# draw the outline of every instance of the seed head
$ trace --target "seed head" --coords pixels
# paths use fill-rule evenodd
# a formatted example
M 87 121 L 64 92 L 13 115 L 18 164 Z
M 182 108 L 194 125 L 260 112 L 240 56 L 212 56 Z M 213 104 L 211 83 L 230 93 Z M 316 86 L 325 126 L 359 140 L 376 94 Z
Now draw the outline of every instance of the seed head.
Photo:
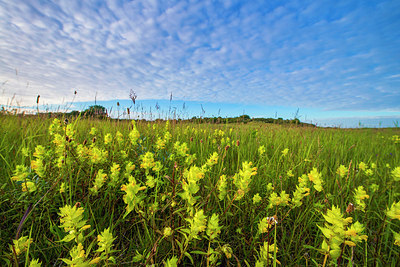
M 346 211 L 347 213 L 351 213 L 352 212 L 355 210 L 354 204 L 350 203 L 349 203 L 347 208 Z

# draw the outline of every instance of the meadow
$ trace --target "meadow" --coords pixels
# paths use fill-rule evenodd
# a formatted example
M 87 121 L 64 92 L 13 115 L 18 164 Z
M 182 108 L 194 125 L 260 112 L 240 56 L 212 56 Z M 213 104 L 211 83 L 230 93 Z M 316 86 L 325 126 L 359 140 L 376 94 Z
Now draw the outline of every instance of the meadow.
M 77 118 L 68 121 L 44 116 L 20 116 L 0 115 L 0 265 L 29 266 L 105 266 L 109 265 L 144 266 L 400 266 L 400 129 L 330 129 L 261 123 L 235 124 L 205 124 L 170 121 L 158 122 Z

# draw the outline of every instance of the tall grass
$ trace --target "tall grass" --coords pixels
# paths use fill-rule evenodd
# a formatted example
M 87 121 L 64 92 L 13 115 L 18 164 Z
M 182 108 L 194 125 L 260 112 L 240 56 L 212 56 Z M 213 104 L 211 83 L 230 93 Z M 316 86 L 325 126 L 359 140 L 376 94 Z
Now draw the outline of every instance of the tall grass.
M 67 123 L 39 116 L 25 117 L 0 115 L 0 244 L 0 257 L 4 264 L 28 264 L 38 260 L 45 266 L 72 263 L 74 252 L 85 250 L 84 257 L 74 259 L 81 264 L 142 265 L 247 265 L 251 266 L 284 265 L 338 265 L 351 264 L 365 266 L 376 264 L 394 266 L 400 264 L 400 248 L 395 243 L 396 233 L 400 233 L 400 222 L 387 212 L 399 199 L 400 185 L 395 168 L 400 166 L 398 137 L 399 129 L 330 129 L 260 124 L 196 124 L 169 122 L 137 122 L 78 118 Z M 352 222 L 344 223 L 341 230 L 332 230 L 331 237 L 324 234 L 323 229 L 331 229 L 329 221 L 336 206 L 342 218 L 352 217 Z M 83 212 L 81 218 L 72 220 L 73 231 L 61 222 L 78 209 Z M 348 232 L 357 220 L 364 229 L 352 234 Z M 334 248 L 333 235 L 341 237 L 337 256 Z M 18 165 L 27 167 L 26 174 L 16 178 Z M 32 241 L 19 244 L 12 241 L 25 236 Z M 35 190 L 22 190 L 28 181 L 34 184 Z M 369 197 L 354 193 L 361 185 Z M 343 176 L 337 172 L 342 164 L 347 171 Z M 322 182 L 322 190 L 314 185 L 319 176 Z M 296 202 L 294 195 L 297 189 L 303 197 Z M 117 175 L 113 170 L 114 163 L 121 169 Z M 45 150 L 41 156 L 37 148 L 40 144 Z M 43 168 L 37 167 L 37 160 L 43 160 Z M 135 169 L 125 170 L 129 164 L 135 165 Z M 102 181 L 100 169 L 107 175 Z M 21 221 L 27 210 L 29 215 Z M 68 205 L 71 210 L 62 212 Z M 211 156 L 216 152 L 217 160 Z M 119 140 L 117 132 L 122 134 Z

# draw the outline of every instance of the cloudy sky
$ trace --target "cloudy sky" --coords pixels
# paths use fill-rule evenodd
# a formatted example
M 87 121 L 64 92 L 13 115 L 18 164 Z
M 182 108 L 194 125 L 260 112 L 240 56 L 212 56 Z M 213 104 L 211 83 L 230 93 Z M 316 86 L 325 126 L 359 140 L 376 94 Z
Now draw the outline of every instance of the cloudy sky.
M 0 104 L 17 103 L 22 106 L 35 104 L 38 93 L 43 104 L 62 104 L 70 101 L 88 103 L 94 99 L 108 101 L 128 99 L 130 88 L 135 91 L 139 100 L 168 101 L 172 92 L 173 99 L 208 105 L 218 105 L 227 115 L 232 104 L 255 110 L 251 116 L 261 116 L 256 108 L 277 107 L 289 110 L 310 110 L 309 117 L 326 113 L 327 118 L 335 117 L 351 116 L 400 117 L 400 1 L 306 0 L 272 1 L 164 1 L 148 0 L 126 1 L 122 0 L 98 1 L 36 1 L 0 0 Z

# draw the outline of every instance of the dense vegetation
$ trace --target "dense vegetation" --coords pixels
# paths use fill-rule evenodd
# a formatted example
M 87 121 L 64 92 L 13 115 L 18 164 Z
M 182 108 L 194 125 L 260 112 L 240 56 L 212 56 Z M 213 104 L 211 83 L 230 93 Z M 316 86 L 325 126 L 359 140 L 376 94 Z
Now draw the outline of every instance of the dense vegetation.
M 190 119 L 184 119 L 180 118 L 172 120 L 180 122 L 189 122 L 197 124 L 207 123 L 210 124 L 244 123 L 245 125 L 246 123 L 255 122 L 277 124 L 281 125 L 286 124 L 293 124 L 299 126 L 315 127 L 315 125 L 308 123 L 302 122 L 297 118 L 291 119 L 275 118 L 252 118 L 248 115 L 243 115 L 235 117 L 197 117 L 195 116 Z M 115 119 L 119 120 L 121 116 L 120 115 L 115 118 L 110 117 L 106 108 L 100 105 L 94 105 L 82 111 L 77 111 L 75 110 L 67 113 L 63 112 L 49 112 L 45 113 L 48 117 L 69 118 L 76 118 L 80 117 L 96 119 Z M 130 117 L 130 109 L 128 108 L 122 113 L 126 116 Z M 157 123 L 167 121 L 164 119 L 153 119 Z M 146 121 L 145 119 L 141 119 L 142 121 Z
M 211 123 L 122 121 L 105 119 L 101 120 L 79 117 L 66 121 L 41 117 L 23 117 L 0 115 L 0 244 L 0 264 L 55 265 L 87 266 L 92 265 L 167 265 L 224 266 L 313 265 L 388 265 L 395 266 L 400 264 L 400 146 L 400 129 L 325 129 L 313 127 L 299 127 L 295 124 L 280 125 L 251 122 L 244 124 Z

